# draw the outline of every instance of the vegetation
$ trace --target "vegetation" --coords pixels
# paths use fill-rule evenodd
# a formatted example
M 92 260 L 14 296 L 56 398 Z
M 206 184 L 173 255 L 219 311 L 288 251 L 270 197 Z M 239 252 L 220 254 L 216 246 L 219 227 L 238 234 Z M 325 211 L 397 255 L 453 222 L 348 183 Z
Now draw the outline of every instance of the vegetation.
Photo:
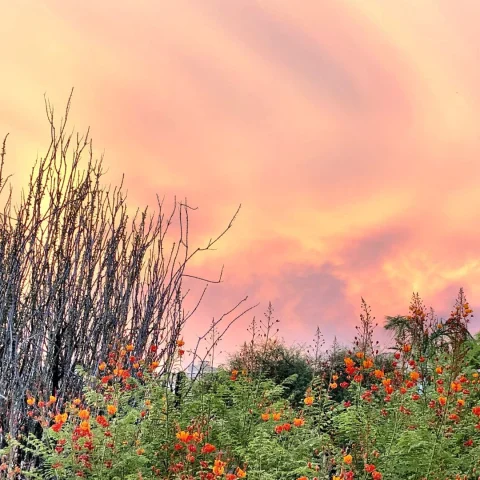
M 252 480 L 405 480 L 471 480 L 479 478 L 480 446 L 480 337 L 472 337 L 467 327 L 473 312 L 461 289 L 450 316 L 445 322 L 426 309 L 417 293 L 413 296 L 408 315 L 387 318 L 384 327 L 394 333 L 394 343 L 385 354 L 374 339 L 375 322 L 364 300 L 357 333 L 350 347 L 335 344 L 325 353 L 319 329 L 312 349 L 286 346 L 276 338 L 277 324 L 270 304 L 263 321 L 250 324 L 251 341 L 230 358 L 230 365 L 191 379 L 184 375 L 181 361 L 187 347 L 182 337 L 189 314 L 183 311 L 182 280 L 190 275 L 185 270 L 191 256 L 212 246 L 220 237 L 192 253 L 188 247 L 188 205 L 176 203 L 173 215 L 148 216 L 146 210 L 130 221 L 122 190 L 101 187 L 101 162 L 94 162 L 88 138 L 65 136 L 65 121 L 55 130 L 52 109 L 48 110 L 53 139 L 46 158 L 39 161 L 18 207 L 13 209 L 9 194 L 0 221 L 0 409 L 2 440 L 0 478 L 85 479 Z M 177 211 L 181 236 L 166 255 L 165 236 Z M 210 330 L 212 342 L 207 352 L 212 355 L 223 332 L 215 321 Z M 3 174 L 4 146 L 0 171 L 0 191 L 8 184 Z M 80 170 L 80 157 L 87 151 L 87 170 Z M 198 344 L 189 350 L 197 361 Z M 73 156 L 66 157 L 73 143 Z

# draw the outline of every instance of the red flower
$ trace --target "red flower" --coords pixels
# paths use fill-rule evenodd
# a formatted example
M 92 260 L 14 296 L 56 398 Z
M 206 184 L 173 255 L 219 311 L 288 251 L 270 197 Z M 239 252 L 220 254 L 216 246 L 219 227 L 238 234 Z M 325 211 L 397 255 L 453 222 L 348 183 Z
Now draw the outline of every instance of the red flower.
M 207 454 L 215 452 L 216 448 L 215 446 L 209 443 L 206 443 L 202 448 L 201 452 L 204 454 Z

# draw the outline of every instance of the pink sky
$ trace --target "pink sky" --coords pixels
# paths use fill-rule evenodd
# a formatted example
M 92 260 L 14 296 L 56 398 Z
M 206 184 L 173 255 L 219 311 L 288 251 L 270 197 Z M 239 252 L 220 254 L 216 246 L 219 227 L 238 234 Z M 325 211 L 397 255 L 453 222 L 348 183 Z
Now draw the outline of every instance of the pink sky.
M 42 97 L 45 92 L 60 112 L 72 87 L 76 87 L 71 121 L 81 132 L 90 125 L 98 153 L 104 152 L 109 181 L 118 182 L 124 172 L 131 205 L 152 204 L 156 195 L 187 197 L 190 204 L 199 208 L 193 219 L 193 243 L 198 246 L 225 227 L 240 202 L 243 206 L 238 221 L 216 251 L 204 256 L 194 270 L 212 276 L 225 263 L 224 285 L 213 285 L 190 333 L 199 333 L 212 317 L 217 317 L 247 294 L 251 304 L 261 302 L 256 315 L 260 317 L 270 299 L 281 322 L 281 334 L 289 341 L 309 342 L 318 324 L 328 339 L 351 340 L 363 295 L 380 321 L 386 315 L 405 313 L 413 291 L 419 291 L 426 303 L 446 315 L 461 285 L 474 308 L 480 306 L 480 193 L 480 129 L 477 116 L 480 109 L 479 17 L 480 1 L 408 0 L 334 0 L 293 2 L 289 0 L 116 1 L 20 0 L 2 5 L 0 99 L 0 135 L 10 132 L 8 157 L 15 184 L 23 183 L 37 154 L 44 152 L 49 138 Z M 229 350 L 245 338 L 249 315 L 227 335 L 223 347 Z

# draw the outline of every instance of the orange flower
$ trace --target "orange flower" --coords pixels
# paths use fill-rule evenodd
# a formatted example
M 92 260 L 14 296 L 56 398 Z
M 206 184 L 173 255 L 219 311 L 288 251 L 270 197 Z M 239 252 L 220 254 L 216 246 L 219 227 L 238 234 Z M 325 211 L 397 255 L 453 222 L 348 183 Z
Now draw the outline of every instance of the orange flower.
M 226 463 L 218 459 L 214 461 L 214 465 L 212 470 L 215 475 L 223 475 L 225 469 Z
M 83 409 L 78 412 L 78 414 L 79 418 L 83 420 L 87 420 L 90 416 L 89 410 Z
M 442 374 L 443 372 L 443 368 L 441 366 L 437 366 L 435 370 L 437 374 Z
M 183 339 L 178 339 L 176 343 L 178 347 L 181 347 L 185 345 L 185 343 Z
M 49 398 L 49 403 L 52 404 L 56 402 L 56 397 L 52 395 Z
M 365 369 L 369 369 L 373 367 L 374 365 L 374 363 L 372 359 L 370 358 L 367 359 L 363 361 L 363 366 Z
M 304 425 L 305 423 L 304 419 L 300 418 L 294 418 L 293 423 L 295 427 L 300 427 Z
M 407 344 L 403 345 L 402 349 L 404 353 L 407 353 L 411 351 L 411 345 Z
M 438 401 L 441 406 L 445 406 L 447 402 L 447 398 L 442 396 L 443 397 L 439 397 Z
M 353 459 L 352 455 L 348 454 L 343 457 L 343 460 L 346 465 L 347 464 L 351 464 Z
M 379 379 L 382 379 L 384 376 L 384 372 L 382 370 L 376 369 L 374 372 L 374 376 Z
M 272 417 L 274 421 L 276 421 L 280 420 L 281 416 L 281 413 L 273 413 Z
M 126 351 L 129 352 L 133 351 L 134 350 L 134 346 L 132 344 L 128 344 L 126 347 Z
M 419 372 L 415 371 L 411 371 L 409 376 L 411 380 L 417 381 L 420 377 L 420 376 Z
M 62 413 L 64 414 L 59 414 L 55 415 L 54 419 L 56 423 L 64 423 L 67 421 L 68 415 L 67 413 Z
M 329 387 L 332 389 L 336 389 L 338 386 L 336 382 L 333 382 L 329 384 Z
M 451 387 L 452 391 L 457 392 L 458 392 L 462 391 L 462 387 L 460 383 L 456 382 L 452 382 L 451 385 Z
M 344 357 L 344 362 L 346 367 L 352 367 L 356 364 L 355 363 L 351 358 L 347 357 L 345 359 Z
M 457 400 L 457 404 L 459 407 L 463 407 L 465 404 L 465 400 L 463 399 L 459 399 Z
M 181 431 L 176 434 L 176 438 L 182 442 L 186 443 L 192 440 L 193 437 L 192 436 L 189 432 L 185 431 Z
M 157 361 L 153 361 L 151 364 L 151 368 L 154 369 L 158 367 L 159 366 L 159 362 Z
M 82 421 L 79 426 L 82 431 L 87 433 L 90 432 L 90 425 L 89 421 Z
M 246 476 L 246 471 L 243 470 L 239 467 L 237 467 L 236 473 L 237 477 L 241 478 L 245 478 Z
M 354 355 L 356 355 L 356 357 L 360 359 L 364 358 L 364 353 L 362 352 L 358 352 Z
M 314 401 L 314 400 L 313 396 L 309 396 L 304 399 L 304 404 L 307 405 L 312 405 Z
M 107 411 L 109 415 L 114 415 L 117 411 L 117 407 L 113 405 L 107 405 Z
M 76 406 L 80 405 L 81 401 L 80 398 L 75 398 L 72 403 Z
M 35 403 L 35 399 L 32 397 L 27 398 L 27 401 L 26 401 L 29 406 L 33 406 Z
M 268 421 L 270 418 L 270 414 L 266 413 L 263 413 L 261 416 L 262 420 L 264 421 Z

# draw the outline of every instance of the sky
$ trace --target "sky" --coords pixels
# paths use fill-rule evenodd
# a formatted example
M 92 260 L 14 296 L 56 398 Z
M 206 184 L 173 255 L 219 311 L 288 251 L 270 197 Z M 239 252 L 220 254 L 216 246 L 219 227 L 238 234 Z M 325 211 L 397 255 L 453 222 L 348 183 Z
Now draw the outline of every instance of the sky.
M 217 248 L 194 261 L 191 272 L 214 278 L 224 264 L 223 284 L 210 286 L 204 302 L 185 333 L 190 342 L 212 321 L 248 295 L 245 306 L 260 304 L 227 332 L 221 348 L 229 352 L 247 338 L 246 326 L 255 314 L 260 319 L 270 300 L 280 321 L 280 336 L 291 342 L 310 342 L 318 325 L 329 343 L 336 335 L 342 343 L 352 341 L 363 296 L 380 324 L 385 315 L 406 314 L 412 293 L 416 292 L 441 315 L 447 315 L 461 286 L 473 307 L 480 307 L 480 155 L 480 129 L 477 117 L 480 105 L 479 20 L 480 4 L 477 0 L 306 0 L 297 3 L 290 0 L 115 0 L 18 0 L 1 4 L 0 137 L 8 132 L 8 169 L 15 185 L 22 186 L 36 157 L 47 149 L 49 134 L 44 107 L 44 94 L 60 112 L 74 86 L 71 126 L 83 132 L 90 126 L 96 152 L 105 154 L 108 180 L 117 184 L 124 173 L 131 206 L 154 204 L 156 195 L 185 198 L 198 209 L 192 217 L 192 245 L 201 246 L 225 227 L 239 205 L 243 206 L 232 228 Z

